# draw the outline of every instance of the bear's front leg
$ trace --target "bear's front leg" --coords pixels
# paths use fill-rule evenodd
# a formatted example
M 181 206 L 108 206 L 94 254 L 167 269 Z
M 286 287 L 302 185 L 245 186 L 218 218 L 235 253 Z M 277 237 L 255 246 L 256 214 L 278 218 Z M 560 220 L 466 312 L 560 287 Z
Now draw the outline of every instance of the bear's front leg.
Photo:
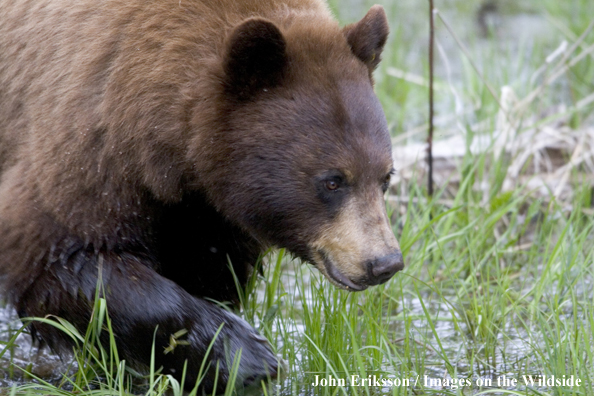
M 193 297 L 175 283 L 159 275 L 137 256 L 127 253 L 96 253 L 85 248 L 75 252 L 65 252 L 58 261 L 49 264 L 29 288 L 16 302 L 20 315 L 43 316 L 52 314 L 68 320 L 84 333 L 90 319 L 99 271 L 102 275 L 103 291 L 116 338 L 119 356 L 134 366 L 149 367 L 153 342 L 155 343 L 155 367 L 163 367 L 163 372 L 180 380 L 186 360 L 187 366 L 185 389 L 192 389 L 197 381 L 200 368 L 204 359 L 208 362 L 206 375 L 201 384 L 201 389 L 210 392 L 215 385 L 216 370 L 218 365 L 217 389 L 222 392 L 228 381 L 230 368 L 241 350 L 240 364 L 237 379 L 237 386 L 246 386 L 265 378 L 276 376 L 278 362 L 267 341 L 242 319 L 212 303 Z M 70 342 L 66 336 L 51 326 L 35 323 L 34 329 L 51 347 L 58 348 Z M 179 338 L 185 341 L 171 346 L 171 336 L 184 328 L 188 332 Z M 215 342 L 209 356 L 205 356 L 209 345 L 221 325 L 222 329 Z

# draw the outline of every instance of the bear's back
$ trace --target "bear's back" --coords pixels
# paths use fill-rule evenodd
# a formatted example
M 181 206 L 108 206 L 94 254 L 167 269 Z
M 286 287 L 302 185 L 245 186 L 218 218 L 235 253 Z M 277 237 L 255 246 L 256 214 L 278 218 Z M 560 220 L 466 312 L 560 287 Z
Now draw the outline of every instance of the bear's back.
M 174 125 L 168 125 L 172 129 L 180 128 L 175 122 L 180 119 L 179 91 L 189 78 L 199 79 L 202 66 L 221 52 L 226 32 L 251 15 L 282 19 L 291 14 L 309 14 L 331 18 L 327 6 L 320 0 L 178 0 L 132 1 L 108 0 L 102 1 L 26 0 L 20 1 L 0 0 L 3 15 L 0 21 L 0 151 L 0 175 L 20 158 L 34 158 L 44 151 L 44 158 L 55 158 L 83 146 L 86 153 L 103 138 L 92 134 L 109 132 L 105 122 L 117 123 L 116 110 L 122 118 L 130 119 L 124 108 L 145 108 L 149 124 L 158 118 L 164 124 L 163 114 L 168 114 Z M 125 145 L 128 137 L 124 135 L 115 139 Z M 165 103 L 170 103 L 171 108 L 158 112 Z M 135 127 L 144 128 L 142 122 Z

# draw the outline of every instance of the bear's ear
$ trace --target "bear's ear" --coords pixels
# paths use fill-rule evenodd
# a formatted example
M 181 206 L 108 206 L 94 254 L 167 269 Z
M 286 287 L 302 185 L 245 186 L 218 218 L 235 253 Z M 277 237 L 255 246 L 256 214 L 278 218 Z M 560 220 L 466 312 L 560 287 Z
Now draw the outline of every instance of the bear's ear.
M 382 6 L 378 5 L 374 5 L 367 13 L 362 20 L 353 24 L 347 26 L 342 30 L 353 53 L 369 68 L 370 72 L 376 68 L 380 61 L 380 56 L 388 36 L 389 30 L 386 14 Z
M 260 90 L 280 84 L 286 67 L 287 60 L 285 39 L 278 27 L 271 22 L 261 18 L 250 18 L 234 28 L 227 41 L 224 65 L 224 71 L 226 75 L 226 89 L 241 99 L 248 99 Z

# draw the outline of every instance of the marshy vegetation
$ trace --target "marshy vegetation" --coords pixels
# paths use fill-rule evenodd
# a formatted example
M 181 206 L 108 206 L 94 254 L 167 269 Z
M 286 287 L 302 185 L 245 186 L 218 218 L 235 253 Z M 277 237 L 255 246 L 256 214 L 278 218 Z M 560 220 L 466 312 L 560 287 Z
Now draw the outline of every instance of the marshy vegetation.
M 436 0 L 435 141 L 435 195 L 431 200 L 426 193 L 424 146 L 427 128 L 428 42 L 428 1 L 383 0 L 393 30 L 383 60 L 375 75 L 376 91 L 383 104 L 393 137 L 397 175 L 387 197 L 392 223 L 406 260 L 406 269 L 384 285 L 357 294 L 337 290 L 315 271 L 277 251 L 266 257 L 262 275 L 255 276 L 244 294 L 242 315 L 266 336 L 286 363 L 286 375 L 255 393 L 290 395 L 456 395 L 479 394 L 554 395 L 594 395 L 594 118 L 594 4 L 593 0 L 492 1 Z M 98 299 L 95 319 L 87 335 L 77 333 L 66 323 L 59 324 L 82 344 L 74 363 L 62 362 L 46 353 L 29 352 L 27 337 L 11 338 L 19 327 L 7 312 L 3 321 L 3 383 L 7 394 L 105 395 L 182 393 L 173 378 L 154 374 L 139 387 L 116 357 L 92 345 L 100 331 L 109 331 L 108 308 Z M 343 24 L 358 20 L 373 2 L 358 0 L 334 0 L 330 4 Z M 552 378 L 574 380 L 573 386 L 546 382 Z

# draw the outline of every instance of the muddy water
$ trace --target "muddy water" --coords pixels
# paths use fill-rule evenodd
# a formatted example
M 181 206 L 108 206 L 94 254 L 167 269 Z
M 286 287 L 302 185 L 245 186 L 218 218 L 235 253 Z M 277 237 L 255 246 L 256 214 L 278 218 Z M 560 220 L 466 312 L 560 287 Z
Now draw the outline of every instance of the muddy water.
M 466 2 L 475 4 L 462 12 L 449 5 L 461 3 L 451 0 L 439 10 L 463 41 L 475 43 L 469 46 L 479 66 L 492 57 L 492 51 L 514 51 L 521 57 L 530 57 L 529 45 L 539 40 L 552 40 L 550 34 L 551 28 L 543 16 L 529 12 L 510 13 L 488 12 L 482 23 L 477 14 L 478 2 Z M 22 334 L 16 340 L 17 346 L 6 353 L 0 363 L 0 386 L 4 387 L 31 380 L 14 367 L 29 367 L 35 375 L 48 380 L 59 379 L 62 373 L 68 370 L 69 361 L 63 361 L 46 349 L 39 349 L 31 343 L 30 335 Z M 414 70 L 415 65 L 425 62 L 427 43 L 426 1 L 411 0 L 384 2 L 399 40 L 403 40 L 410 49 L 403 64 L 394 66 L 406 70 Z M 437 36 L 438 44 L 441 48 L 436 72 L 442 79 L 451 81 L 454 86 L 464 84 L 462 77 L 462 56 L 456 41 L 442 25 L 438 29 Z M 494 363 L 498 368 L 499 373 L 517 368 L 508 366 L 517 357 L 524 356 L 526 336 L 517 332 L 517 328 L 507 334 L 517 334 L 516 338 L 506 341 L 505 359 L 502 353 L 496 354 Z M 21 326 L 12 307 L 2 307 L 0 311 L 0 342 L 6 342 Z M 370 5 L 360 0 L 343 0 L 336 14 L 342 21 L 353 22 L 362 16 Z M 441 321 L 436 324 L 445 349 L 453 354 L 459 353 L 459 347 L 457 334 L 452 322 Z M 412 314 L 424 315 L 419 301 L 411 299 L 404 302 Z M 411 127 L 418 125 L 426 118 L 421 109 L 418 114 L 411 114 L 405 125 Z M 444 378 L 444 369 L 436 368 L 428 368 L 428 374 L 437 378 Z M 482 24 L 486 24 L 492 38 L 484 37 L 485 33 Z M 433 306 L 432 310 L 444 312 L 447 307 Z M 297 330 L 304 326 L 300 323 L 294 323 Z M 460 367 L 461 372 L 472 371 L 468 368 Z M 296 289 L 292 285 L 287 285 L 287 290 Z M 287 277 L 287 283 L 295 278 Z M 451 104 L 443 104 L 445 109 Z M 390 45 L 399 45 L 392 41 Z M 14 365 L 11 369 L 10 360 Z M 422 74 L 422 69 L 417 73 Z

